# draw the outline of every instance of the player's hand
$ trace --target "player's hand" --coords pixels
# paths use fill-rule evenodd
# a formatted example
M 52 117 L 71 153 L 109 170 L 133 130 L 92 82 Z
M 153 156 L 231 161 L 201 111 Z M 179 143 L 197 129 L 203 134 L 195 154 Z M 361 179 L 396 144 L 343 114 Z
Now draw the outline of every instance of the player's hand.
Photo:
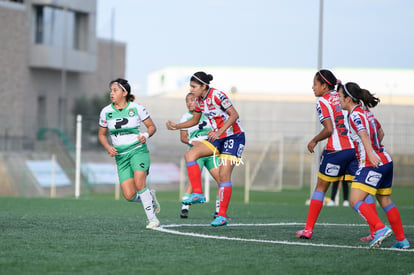
M 166 126 L 168 130 L 177 130 L 176 126 L 178 125 L 170 121 L 167 121 Z
M 217 131 L 209 131 L 208 136 L 208 141 L 214 142 L 215 140 L 219 138 L 221 134 Z
M 318 143 L 312 140 L 308 143 L 307 148 L 310 153 L 314 153 L 314 148 L 315 148 L 317 144 Z
M 142 134 L 139 134 L 138 137 L 138 141 L 143 144 L 145 144 L 147 139 L 149 138 L 149 136 L 147 132 L 146 132 Z
M 380 164 L 382 164 L 381 160 L 377 155 L 373 153 L 369 153 L 368 156 L 369 160 L 373 166 L 377 168 Z
M 112 147 L 114 146 L 109 146 L 107 149 L 108 154 L 112 157 L 116 156 L 117 155 L 117 151 L 116 148 Z

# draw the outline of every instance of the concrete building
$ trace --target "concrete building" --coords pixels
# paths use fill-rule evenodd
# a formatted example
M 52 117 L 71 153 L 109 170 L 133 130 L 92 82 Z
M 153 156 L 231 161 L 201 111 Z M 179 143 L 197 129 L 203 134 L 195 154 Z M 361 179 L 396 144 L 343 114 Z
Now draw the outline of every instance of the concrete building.
M 96 0 L 83 1 L 79 0 L 28 0 L 10 1 L 0 0 L 0 75 L 0 94 L 2 98 L 0 102 L 0 118 L 2 126 L 0 130 L 0 148 L 10 150 L 31 149 L 34 145 L 38 131 L 43 128 L 58 129 L 70 137 L 74 136 L 75 116 L 72 112 L 75 100 L 83 96 L 90 96 L 102 93 L 108 90 L 108 82 L 116 77 L 123 77 L 125 73 L 126 44 L 96 38 Z

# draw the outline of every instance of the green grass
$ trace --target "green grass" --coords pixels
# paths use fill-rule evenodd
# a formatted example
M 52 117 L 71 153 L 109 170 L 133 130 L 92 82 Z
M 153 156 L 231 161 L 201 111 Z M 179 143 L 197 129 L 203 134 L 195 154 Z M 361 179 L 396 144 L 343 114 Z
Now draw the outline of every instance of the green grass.
M 74 199 L 16 198 L 0 197 L 0 274 L 42 274 L 46 273 L 89 274 L 208 274 L 212 273 L 239 274 L 409 274 L 414 272 L 414 252 L 363 249 L 367 245 L 358 239 L 368 233 L 368 226 L 346 226 L 350 224 L 364 225 L 362 219 L 350 208 L 339 207 L 323 208 L 311 240 L 301 240 L 295 237 L 296 230 L 301 229 L 303 225 L 277 225 L 277 223 L 304 223 L 308 207 L 303 204 L 309 195 L 309 187 L 299 191 L 267 192 L 252 192 L 250 204 L 243 204 L 243 190 L 235 188 L 228 214 L 232 219 L 227 227 L 214 228 L 209 225 L 214 207 L 213 203 L 191 206 L 189 220 L 180 220 L 179 212 L 178 192 L 157 192 L 162 208 L 159 217 L 163 225 L 174 224 L 190 224 L 169 229 L 186 233 L 195 233 L 214 237 L 204 238 L 186 235 L 178 235 L 145 229 L 146 221 L 141 204 L 113 200 L 113 194 L 89 194 L 88 198 Z M 414 245 L 414 187 L 400 187 L 394 188 L 393 199 L 400 211 L 407 237 Z M 230 226 L 237 224 L 275 224 L 266 226 Z M 394 236 L 384 242 L 383 247 L 390 247 L 394 240 Z M 378 209 L 379 217 L 388 224 L 382 210 Z M 331 247 L 302 245 L 298 244 L 335 245 Z M 326 225 L 322 223 L 344 224 L 344 226 Z M 245 239 L 254 239 L 259 241 L 249 242 Z M 223 237 L 229 239 L 218 239 L 213 236 Z M 351 246 L 346 248 L 337 246 Z

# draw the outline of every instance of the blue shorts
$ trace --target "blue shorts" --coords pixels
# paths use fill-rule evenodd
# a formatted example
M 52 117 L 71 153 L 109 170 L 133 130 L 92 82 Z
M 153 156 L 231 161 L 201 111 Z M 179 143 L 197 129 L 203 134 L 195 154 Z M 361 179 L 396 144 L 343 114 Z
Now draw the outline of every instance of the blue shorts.
M 236 134 L 220 139 L 216 139 L 213 143 L 206 140 L 200 141 L 207 146 L 212 150 L 214 155 L 220 155 L 220 159 L 227 159 L 231 161 L 234 161 L 238 163 L 241 161 L 241 156 L 243 151 L 245 147 L 245 133 Z
M 384 165 L 379 166 L 378 168 L 374 167 L 362 167 L 356 171 L 354 180 L 352 184 L 352 188 L 356 188 L 366 192 L 372 195 L 390 195 L 392 191 L 393 169 L 393 161 Z
M 324 150 L 321 158 L 319 170 L 318 177 L 325 181 L 329 182 L 333 182 L 341 180 L 346 174 L 348 178 L 349 177 L 354 175 L 357 169 L 358 165 L 356 154 L 354 149 L 348 149 L 340 151 L 334 151 Z

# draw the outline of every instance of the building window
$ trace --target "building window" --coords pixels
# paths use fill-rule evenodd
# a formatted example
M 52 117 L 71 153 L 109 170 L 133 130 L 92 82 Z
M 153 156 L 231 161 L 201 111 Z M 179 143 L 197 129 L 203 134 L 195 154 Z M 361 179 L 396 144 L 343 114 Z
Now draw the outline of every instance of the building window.
M 78 50 L 86 51 L 88 48 L 88 15 L 85 13 L 81 13 L 77 12 L 75 13 L 74 42 L 74 48 Z
M 71 10 L 65 10 L 61 8 L 35 5 L 34 7 L 35 27 L 34 33 L 35 31 L 34 39 L 36 44 L 42 44 L 52 46 L 71 48 L 86 51 L 88 47 L 88 14 L 75 12 Z
M 38 102 L 37 119 L 39 124 L 39 128 L 47 127 L 47 123 L 46 116 L 47 107 L 46 96 L 44 95 L 39 95 L 38 98 Z

